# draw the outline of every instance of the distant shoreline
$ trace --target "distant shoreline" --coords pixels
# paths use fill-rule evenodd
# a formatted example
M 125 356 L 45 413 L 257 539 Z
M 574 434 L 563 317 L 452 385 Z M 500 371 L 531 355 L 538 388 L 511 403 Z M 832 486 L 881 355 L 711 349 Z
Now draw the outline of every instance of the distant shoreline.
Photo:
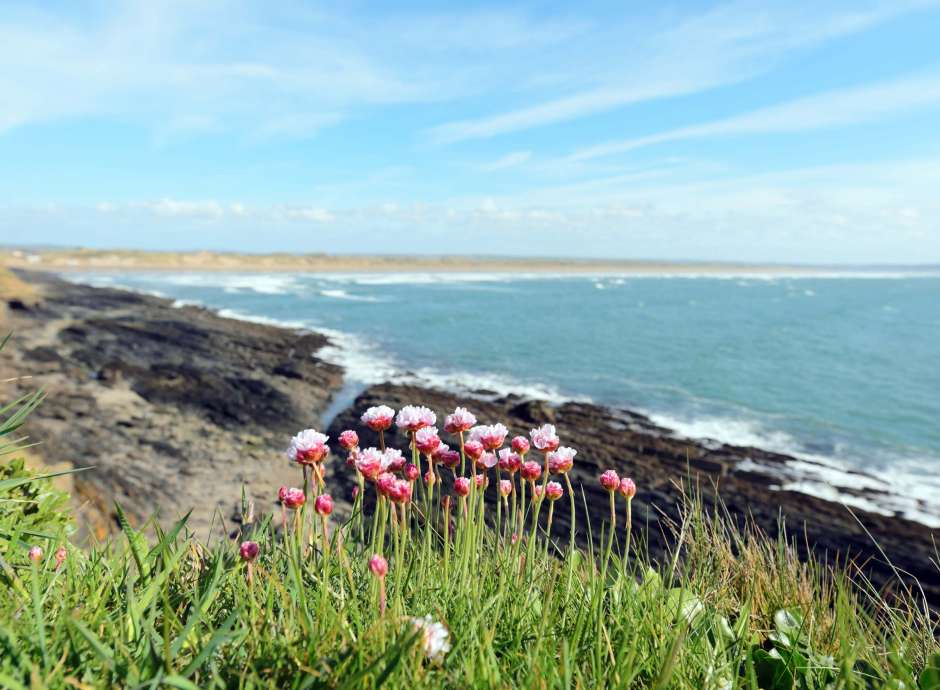
M 219 252 L 165 252 L 47 249 L 39 250 L 0 248 L 0 265 L 7 267 L 62 272 L 89 271 L 134 271 L 290 273 L 400 273 L 425 272 L 460 273 L 555 274 L 567 275 L 584 274 L 662 275 L 798 276 L 872 274 L 940 275 L 940 266 L 841 266 L 693 261 L 685 262 L 622 260 L 449 256 L 394 256 L 372 255 L 278 254 L 259 255 Z

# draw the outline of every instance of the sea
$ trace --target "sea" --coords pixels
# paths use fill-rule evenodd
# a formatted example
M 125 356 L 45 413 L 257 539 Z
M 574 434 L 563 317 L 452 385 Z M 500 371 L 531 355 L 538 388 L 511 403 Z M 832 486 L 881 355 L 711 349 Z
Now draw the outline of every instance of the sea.
M 232 317 L 319 331 L 331 337 L 333 345 L 320 355 L 346 368 L 347 384 L 333 411 L 346 405 L 367 385 L 391 379 L 457 390 L 520 394 L 554 401 L 581 400 L 639 411 L 681 436 L 758 447 L 792 455 L 798 460 L 780 475 L 778 485 L 940 527 L 940 273 L 871 271 L 801 274 L 576 275 L 453 273 L 348 274 L 113 272 L 69 273 L 69 280 L 166 296 L 179 305 L 200 304 Z

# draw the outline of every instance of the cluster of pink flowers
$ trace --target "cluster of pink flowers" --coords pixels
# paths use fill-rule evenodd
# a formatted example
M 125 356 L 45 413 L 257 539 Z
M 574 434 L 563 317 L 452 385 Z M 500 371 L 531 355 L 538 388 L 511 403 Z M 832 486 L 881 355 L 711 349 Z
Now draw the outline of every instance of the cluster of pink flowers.
M 620 478 L 615 470 L 607 470 L 600 475 L 599 480 L 603 488 L 612 493 L 617 492 L 627 500 L 632 500 L 636 493 L 636 486 L 634 482 L 631 478 Z

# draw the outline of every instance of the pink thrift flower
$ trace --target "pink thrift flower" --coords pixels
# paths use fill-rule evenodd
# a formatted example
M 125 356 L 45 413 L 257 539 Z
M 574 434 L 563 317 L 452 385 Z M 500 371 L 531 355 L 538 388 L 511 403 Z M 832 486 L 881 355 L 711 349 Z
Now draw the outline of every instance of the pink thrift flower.
M 31 547 L 28 551 L 28 558 L 35 563 L 39 563 L 43 559 L 44 553 L 43 549 L 37 545 Z
M 425 455 L 431 455 L 441 444 L 436 427 L 424 427 L 417 431 L 415 435 L 415 444 L 419 452 Z
M 426 407 L 409 405 L 402 408 L 398 413 L 395 422 L 398 427 L 404 431 L 415 432 L 425 427 L 433 426 L 436 422 L 436 417 L 435 413 Z
M 540 478 L 542 471 L 542 467 L 538 462 L 532 461 L 527 461 L 522 464 L 520 471 L 522 478 L 530 481 L 534 481 Z
M 457 407 L 451 415 L 446 416 L 444 424 L 444 430 L 448 433 L 455 435 L 468 430 L 477 423 L 476 417 L 465 408 L 461 407 Z
M 450 449 L 446 444 L 441 444 L 431 457 L 435 462 L 443 464 L 452 469 L 456 467 L 460 461 L 460 454 L 455 450 Z
M 535 485 L 533 488 L 533 502 L 537 502 L 542 500 L 544 492 L 542 485 Z
M 416 481 L 420 474 L 419 470 L 417 466 L 411 463 L 406 463 L 403 469 L 403 472 L 406 479 L 410 481 Z
M 487 487 L 489 483 L 488 476 L 484 473 L 480 473 L 475 475 L 475 479 L 477 488 L 481 489 Z
M 281 487 L 278 493 L 280 502 L 287 508 L 294 510 L 299 509 L 305 503 L 306 497 L 302 489 L 287 487 Z
M 369 561 L 369 568 L 373 575 L 378 578 L 383 578 L 387 575 L 388 569 L 388 564 L 385 558 L 378 554 L 374 554 Z
M 258 543 L 251 541 L 245 541 L 240 544 L 239 550 L 240 556 L 243 561 L 250 562 L 254 561 L 259 554 L 260 550 Z
M 473 427 L 470 431 L 470 438 L 480 442 L 486 450 L 496 450 L 502 446 L 508 433 L 507 427 L 500 423 L 493 425 L 484 425 Z
M 357 456 L 356 461 L 356 466 L 360 473 L 367 479 L 374 482 L 378 475 L 382 472 L 385 455 L 381 451 L 374 447 L 370 447 L 360 451 Z
M 358 456 L 358 448 L 354 448 L 348 452 L 346 462 L 346 466 L 350 468 L 356 467 L 356 460 Z
M 562 474 L 571 470 L 573 466 L 573 461 L 578 451 L 568 447 L 561 447 L 549 454 L 548 459 L 549 471 L 553 474 Z
M 359 495 L 359 488 L 358 486 L 354 486 L 351 493 L 352 498 L 355 502 L 356 499 Z
M 475 461 L 480 458 L 484 451 L 485 450 L 482 444 L 478 441 L 472 439 L 464 443 L 464 451 L 467 457 L 468 457 Z
M 607 491 L 612 492 L 617 491 L 620 486 L 620 478 L 614 470 L 608 470 L 600 475 L 600 483 Z
M 377 477 L 376 484 L 376 490 L 382 495 L 388 497 L 392 491 L 397 480 L 394 474 L 388 472 L 384 472 Z
M 358 446 L 359 442 L 358 434 L 353 430 L 345 430 L 339 435 L 338 440 L 341 446 L 349 452 Z
M 521 456 L 509 449 L 503 449 L 499 451 L 499 468 L 511 475 L 516 473 L 520 469 L 522 462 Z
M 500 480 L 499 485 L 499 492 L 503 497 L 507 496 L 511 494 L 513 489 L 513 483 L 509 480 Z
M 454 491 L 458 496 L 465 497 L 469 495 L 470 491 L 470 480 L 465 477 L 457 477 L 454 482 Z
M 427 470 L 424 475 L 424 482 L 429 486 L 434 484 L 436 480 L 435 474 L 431 470 Z
M 377 432 L 387 430 L 391 425 L 395 415 L 395 411 L 391 408 L 382 404 L 381 406 L 371 407 L 366 410 L 361 417 L 361 421 L 372 430 Z
M 390 488 L 389 497 L 391 500 L 397 503 L 406 503 L 412 499 L 412 484 L 406 480 L 396 480 L 395 484 Z
M 630 500 L 635 496 L 637 489 L 634 481 L 630 478 L 621 478 L 619 486 L 619 491 L 625 499 Z
M 332 497 L 328 494 L 321 494 L 316 498 L 314 506 L 317 513 L 322 516 L 328 516 L 333 512 L 334 504 Z
M 485 452 L 476 462 L 477 469 L 490 469 L 497 465 L 497 457 L 495 453 L 489 452 Z
M 55 569 L 57 570 L 60 568 L 67 558 L 67 549 L 63 546 L 61 546 L 56 549 L 54 556 L 55 560 Z
M 294 436 L 291 440 L 287 453 L 289 459 L 300 464 L 314 464 L 323 460 L 329 452 L 326 442 L 329 437 L 312 429 L 305 429 Z
M 545 491 L 547 498 L 553 501 L 561 498 L 564 492 L 561 484 L 557 482 L 551 481 L 546 484 Z
M 546 424 L 538 428 L 530 430 L 530 436 L 533 446 L 540 451 L 545 452 L 550 452 L 556 450 L 560 443 L 554 426 L 550 424 Z
M 385 452 L 383 457 L 382 466 L 383 471 L 396 472 L 402 471 L 405 465 L 406 461 L 400 450 L 392 448 L 388 448 Z
M 515 436 L 511 442 L 511 447 L 514 452 L 520 455 L 524 455 L 530 450 L 530 444 L 528 439 L 523 436 Z

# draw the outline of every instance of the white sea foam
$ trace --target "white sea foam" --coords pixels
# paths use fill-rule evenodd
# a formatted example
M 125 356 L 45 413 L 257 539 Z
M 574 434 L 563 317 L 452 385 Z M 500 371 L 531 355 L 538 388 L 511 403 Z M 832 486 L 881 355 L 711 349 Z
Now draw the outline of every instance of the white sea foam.
M 896 457 L 890 464 L 890 471 L 876 477 L 873 471 L 861 471 L 839 458 L 805 452 L 794 438 L 785 432 L 767 429 L 756 422 L 740 419 L 717 417 L 705 417 L 687 420 L 659 413 L 648 413 L 654 423 L 672 430 L 682 437 L 746 447 L 753 447 L 790 456 L 795 459 L 783 465 L 776 463 L 761 464 L 750 459 L 735 466 L 738 471 L 759 471 L 779 479 L 778 489 L 796 491 L 887 515 L 899 514 L 932 527 L 940 527 L 940 508 L 935 497 L 940 496 L 940 482 L 934 477 L 917 471 L 917 463 Z
M 175 286 L 192 287 L 220 288 L 228 292 L 235 293 L 242 291 L 249 291 L 261 294 L 274 295 L 287 294 L 293 291 L 297 286 L 296 276 L 292 274 L 217 273 L 176 273 L 172 274 L 147 274 L 153 278 Z
M 341 289 L 327 289 L 323 290 L 320 290 L 320 295 L 327 297 L 351 301 L 368 302 L 380 302 L 381 300 L 377 297 L 365 295 L 353 295 Z

